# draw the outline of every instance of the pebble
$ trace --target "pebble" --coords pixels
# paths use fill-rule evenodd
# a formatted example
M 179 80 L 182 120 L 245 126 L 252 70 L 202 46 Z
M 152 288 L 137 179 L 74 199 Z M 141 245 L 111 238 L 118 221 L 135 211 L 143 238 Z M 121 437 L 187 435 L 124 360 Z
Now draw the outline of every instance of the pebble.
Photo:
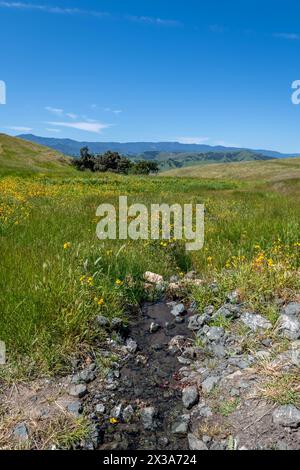
M 208 450 L 208 448 L 206 444 L 201 440 L 197 438 L 194 434 L 188 434 L 188 438 L 189 450 Z
M 72 385 L 69 389 L 69 395 L 76 397 L 81 398 L 86 395 L 87 391 L 87 389 L 86 385 L 82 384 L 77 384 L 79 385 Z
M 154 420 L 156 412 L 154 407 L 147 407 L 141 410 L 141 419 L 145 430 L 152 430 L 155 428 L 155 424 Z
M 27 427 L 25 423 L 20 423 L 16 425 L 13 431 L 14 436 L 20 440 L 25 441 L 29 439 L 29 436 Z
M 198 403 L 199 399 L 199 395 L 198 388 L 195 386 L 190 386 L 183 389 L 182 397 L 183 405 L 188 409 L 192 408 L 192 407 Z
M 300 424 L 300 410 L 293 405 L 284 405 L 279 407 L 274 411 L 272 416 L 274 424 L 282 425 L 282 426 L 286 427 L 297 428 Z

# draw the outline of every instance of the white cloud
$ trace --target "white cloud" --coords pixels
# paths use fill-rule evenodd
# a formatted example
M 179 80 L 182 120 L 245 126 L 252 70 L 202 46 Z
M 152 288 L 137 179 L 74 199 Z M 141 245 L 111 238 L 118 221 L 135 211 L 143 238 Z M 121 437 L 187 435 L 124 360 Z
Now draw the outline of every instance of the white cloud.
M 78 115 L 73 113 L 66 113 L 66 116 L 72 119 L 77 119 L 78 117 Z
M 202 144 L 210 140 L 210 138 L 206 137 L 178 137 L 177 139 L 179 143 L 188 144 Z
M 47 132 L 54 133 L 58 133 L 62 131 L 60 129 L 52 128 L 47 128 L 45 129 Z
M 297 33 L 274 33 L 273 36 L 274 37 L 289 40 L 300 40 L 300 35 Z
M 111 127 L 111 125 L 98 122 L 48 122 L 48 124 L 52 126 L 63 127 L 71 128 L 88 132 L 97 133 L 101 133 L 101 131 L 110 127 Z
M 19 126 L 8 126 L 5 128 L 13 131 L 22 132 L 29 132 L 33 130 L 33 129 L 29 127 Z
M 117 115 L 122 113 L 124 111 L 120 110 L 113 110 L 113 113 Z
M 180 21 L 169 19 L 164 19 L 156 17 L 142 16 L 126 15 L 128 16 L 124 17 L 130 21 L 141 23 L 144 23 L 152 25 L 165 26 L 169 26 L 178 27 L 183 25 Z
M 64 110 L 59 108 L 49 107 L 51 106 L 46 106 L 45 109 L 46 110 L 51 113 L 58 116 L 62 116 L 64 114 Z

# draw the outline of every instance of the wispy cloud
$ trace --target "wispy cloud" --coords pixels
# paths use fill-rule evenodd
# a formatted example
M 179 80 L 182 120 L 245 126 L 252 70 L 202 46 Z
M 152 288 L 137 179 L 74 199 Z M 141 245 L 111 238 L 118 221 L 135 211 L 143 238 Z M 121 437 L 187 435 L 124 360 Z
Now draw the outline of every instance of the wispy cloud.
M 6 129 L 18 132 L 29 132 L 33 130 L 32 128 L 23 126 L 7 126 Z
M 50 112 L 50 113 L 58 116 L 62 116 L 64 114 L 64 110 L 60 108 L 55 108 L 50 106 L 46 106 L 45 109 L 46 111 Z
M 178 137 L 177 139 L 179 143 L 188 144 L 202 144 L 210 140 L 210 138 L 206 137 Z
M 147 24 L 152 25 L 164 26 L 179 27 L 184 25 L 179 21 L 171 19 L 163 19 L 158 17 L 140 16 L 130 15 L 126 15 L 125 18 L 126 19 L 130 21 Z
M 52 128 L 47 128 L 45 129 L 47 132 L 54 133 L 60 133 L 61 131 L 60 129 Z
M 110 18 L 110 19 L 119 20 L 132 21 L 151 25 L 175 27 L 182 26 L 182 22 L 172 19 L 167 19 L 145 16 L 126 15 L 118 17 L 110 14 L 111 13 L 95 10 L 89 10 L 78 8 L 69 8 L 57 6 L 53 6 L 44 4 L 34 4 L 27 2 L 0 1 L 0 8 L 37 11 L 53 14 L 62 15 L 70 15 L 74 16 L 77 15 L 88 16 L 101 19 Z
M 296 40 L 300 40 L 300 34 L 296 33 L 274 33 L 272 36 L 276 38 L 278 38 L 282 39 L 295 41 Z
M 49 122 L 46 124 L 48 124 L 55 127 L 61 127 L 72 128 L 78 130 L 100 134 L 102 130 L 109 128 L 112 125 L 98 122 Z
M 66 116 L 70 118 L 71 119 L 77 119 L 78 117 L 78 115 L 73 113 L 66 113 Z
M 35 4 L 24 2 L 16 2 L 0 1 L 0 7 L 5 8 L 17 9 L 24 10 L 35 10 L 53 14 L 74 15 L 87 15 L 96 17 L 100 18 L 110 16 L 110 14 L 106 12 L 103 12 L 95 10 L 88 10 L 76 8 L 69 8 L 39 4 Z

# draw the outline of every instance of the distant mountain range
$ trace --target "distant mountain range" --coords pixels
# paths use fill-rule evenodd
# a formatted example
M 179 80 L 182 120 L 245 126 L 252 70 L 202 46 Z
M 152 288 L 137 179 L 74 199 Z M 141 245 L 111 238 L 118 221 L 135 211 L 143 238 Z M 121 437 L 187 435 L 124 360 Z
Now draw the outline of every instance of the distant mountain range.
M 96 154 L 100 154 L 108 150 L 116 151 L 124 155 L 148 159 L 155 155 L 164 154 L 164 160 L 171 158 L 174 159 L 175 154 L 213 154 L 220 153 L 224 155 L 230 153 L 246 152 L 249 158 L 251 154 L 274 158 L 286 158 L 300 156 L 300 154 L 285 154 L 274 151 L 257 149 L 259 150 L 219 146 L 212 146 L 201 144 L 185 144 L 177 142 L 130 142 L 126 143 L 110 142 L 79 142 L 71 139 L 53 138 L 42 137 L 29 134 L 25 134 L 17 136 L 25 140 L 49 147 L 66 155 L 71 156 L 78 156 L 82 147 L 88 146 L 91 152 Z

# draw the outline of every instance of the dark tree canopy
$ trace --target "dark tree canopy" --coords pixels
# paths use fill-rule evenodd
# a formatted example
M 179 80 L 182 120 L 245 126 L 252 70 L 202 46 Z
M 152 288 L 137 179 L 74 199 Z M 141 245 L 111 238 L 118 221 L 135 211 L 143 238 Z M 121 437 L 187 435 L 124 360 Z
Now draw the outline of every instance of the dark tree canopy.
M 111 172 L 123 174 L 128 174 L 130 173 L 147 175 L 151 173 L 157 173 L 159 169 L 158 163 L 154 161 L 140 161 L 136 163 L 121 155 L 117 152 L 108 151 L 102 155 L 94 155 L 90 153 L 88 147 L 83 147 L 80 151 L 80 158 L 74 159 L 73 163 L 76 167 L 78 169 L 82 171 L 87 170 L 94 172 Z

